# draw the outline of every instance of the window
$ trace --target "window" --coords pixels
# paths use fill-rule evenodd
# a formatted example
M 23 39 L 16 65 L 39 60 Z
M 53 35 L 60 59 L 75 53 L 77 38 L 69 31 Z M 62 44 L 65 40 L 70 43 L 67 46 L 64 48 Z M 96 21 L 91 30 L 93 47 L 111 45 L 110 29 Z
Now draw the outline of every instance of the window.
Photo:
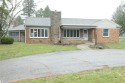
M 19 32 L 10 32 L 9 35 L 12 36 L 19 36 Z
M 46 28 L 38 28 L 36 29 L 30 29 L 30 37 L 33 38 L 48 38 L 48 29 Z
M 80 37 L 79 33 L 80 35 L 80 30 L 74 29 L 64 29 L 64 37 L 65 37 L 69 38 L 67 37 L 72 38 L 76 38 Z
M 103 29 L 103 37 L 109 37 L 109 29 Z

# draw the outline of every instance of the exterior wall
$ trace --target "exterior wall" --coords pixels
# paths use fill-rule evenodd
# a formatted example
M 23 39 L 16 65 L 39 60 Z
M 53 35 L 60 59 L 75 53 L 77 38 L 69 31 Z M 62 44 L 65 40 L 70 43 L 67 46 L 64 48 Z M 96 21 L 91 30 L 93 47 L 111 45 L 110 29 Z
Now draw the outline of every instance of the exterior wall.
M 94 36 L 94 29 L 88 29 L 88 41 L 93 42 L 94 42 L 95 37 Z
M 80 29 L 80 38 L 64 38 L 63 35 L 64 35 L 63 32 L 64 34 L 63 29 L 61 29 L 61 43 L 64 44 L 83 44 L 84 43 L 83 36 L 83 29 Z
M 45 44 L 51 43 L 50 38 L 50 28 L 49 31 L 48 38 L 30 38 L 30 28 L 28 27 L 26 27 L 26 43 L 47 43 Z
M 96 43 L 99 44 L 111 42 L 117 43 L 119 40 L 119 29 L 118 28 L 112 29 L 108 29 L 110 30 L 109 37 L 103 37 L 103 29 L 97 28 L 96 31 Z
M 61 12 L 53 11 L 51 13 L 51 42 L 54 44 L 58 44 L 60 40 L 60 34 L 59 29 L 60 31 L 61 18 Z

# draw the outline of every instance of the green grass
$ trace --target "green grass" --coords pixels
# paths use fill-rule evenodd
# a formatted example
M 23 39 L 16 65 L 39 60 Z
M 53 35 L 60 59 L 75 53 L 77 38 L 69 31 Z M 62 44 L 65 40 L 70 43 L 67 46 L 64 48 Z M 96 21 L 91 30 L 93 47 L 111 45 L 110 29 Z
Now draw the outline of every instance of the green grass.
M 15 44 L 9 45 L 4 45 L 0 44 L 0 60 L 13 58 L 18 57 L 30 55 L 37 54 L 48 53 L 53 52 L 64 51 L 73 50 L 77 50 L 79 49 L 75 46 L 65 46 L 59 45 L 45 44 L 28 44 L 17 42 L 13 43 Z
M 14 83 L 125 83 L 125 67 L 115 67 L 113 68 L 107 68 L 103 70 L 87 71 L 76 73 L 71 74 L 59 75 L 51 77 L 32 79 L 33 80 L 29 79 L 31 80 L 24 80 L 16 82 Z
M 110 48 L 115 49 L 125 49 L 125 38 L 119 38 L 119 43 L 109 43 L 105 44 Z

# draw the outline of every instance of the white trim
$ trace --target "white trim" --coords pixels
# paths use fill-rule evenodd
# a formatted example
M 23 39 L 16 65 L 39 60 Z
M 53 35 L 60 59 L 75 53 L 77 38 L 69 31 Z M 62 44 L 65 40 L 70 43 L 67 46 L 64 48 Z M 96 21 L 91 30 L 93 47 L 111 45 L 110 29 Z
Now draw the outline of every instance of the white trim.
M 102 36 L 103 34 L 103 37 L 110 37 L 110 29 L 106 28 L 104 28 L 103 31 Z M 108 29 L 108 36 L 104 36 L 104 30 L 104 29 Z
M 80 38 L 80 29 L 63 29 L 63 38 Z M 67 37 L 67 30 L 76 30 L 76 37 Z M 66 30 L 66 37 L 64 37 L 64 30 Z M 77 37 L 77 30 L 79 30 L 79 37 Z M 74 33 L 74 32 L 73 31 L 73 33 Z
M 49 29 L 47 28 L 34 28 L 30 28 L 30 31 L 29 38 L 49 38 Z M 33 33 L 34 31 L 34 29 L 37 29 L 37 37 L 31 37 L 31 29 L 33 29 Z M 44 31 L 44 37 L 38 37 L 38 29 L 40 29 L 40 33 L 41 33 L 41 29 L 43 29 Z M 48 30 L 47 31 L 47 37 L 45 37 L 45 30 Z M 34 33 L 32 34 L 34 35 Z
M 32 38 L 44 38 L 42 39 L 47 38 L 49 37 L 47 37 L 29 37 Z

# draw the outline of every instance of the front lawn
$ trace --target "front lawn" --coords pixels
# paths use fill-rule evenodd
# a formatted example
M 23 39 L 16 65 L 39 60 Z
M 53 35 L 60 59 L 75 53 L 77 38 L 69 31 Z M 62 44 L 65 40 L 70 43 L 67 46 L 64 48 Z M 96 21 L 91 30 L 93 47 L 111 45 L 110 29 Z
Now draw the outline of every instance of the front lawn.
M 18 57 L 30 55 L 37 54 L 48 53 L 53 52 L 64 51 L 73 50 L 77 50 L 79 49 L 75 46 L 65 46 L 59 45 L 45 44 L 27 44 L 20 42 L 15 42 L 14 44 L 10 45 L 4 45 L 0 44 L 0 60 L 13 58 Z
M 103 70 L 87 71 L 76 73 L 70 74 L 60 75 L 49 77 L 39 78 L 30 80 L 26 80 L 15 82 L 13 83 L 125 83 L 125 67 L 115 67 L 113 68 L 107 68 Z
M 105 44 L 110 48 L 115 49 L 125 49 L 125 38 L 119 38 L 119 43 L 109 43 Z

